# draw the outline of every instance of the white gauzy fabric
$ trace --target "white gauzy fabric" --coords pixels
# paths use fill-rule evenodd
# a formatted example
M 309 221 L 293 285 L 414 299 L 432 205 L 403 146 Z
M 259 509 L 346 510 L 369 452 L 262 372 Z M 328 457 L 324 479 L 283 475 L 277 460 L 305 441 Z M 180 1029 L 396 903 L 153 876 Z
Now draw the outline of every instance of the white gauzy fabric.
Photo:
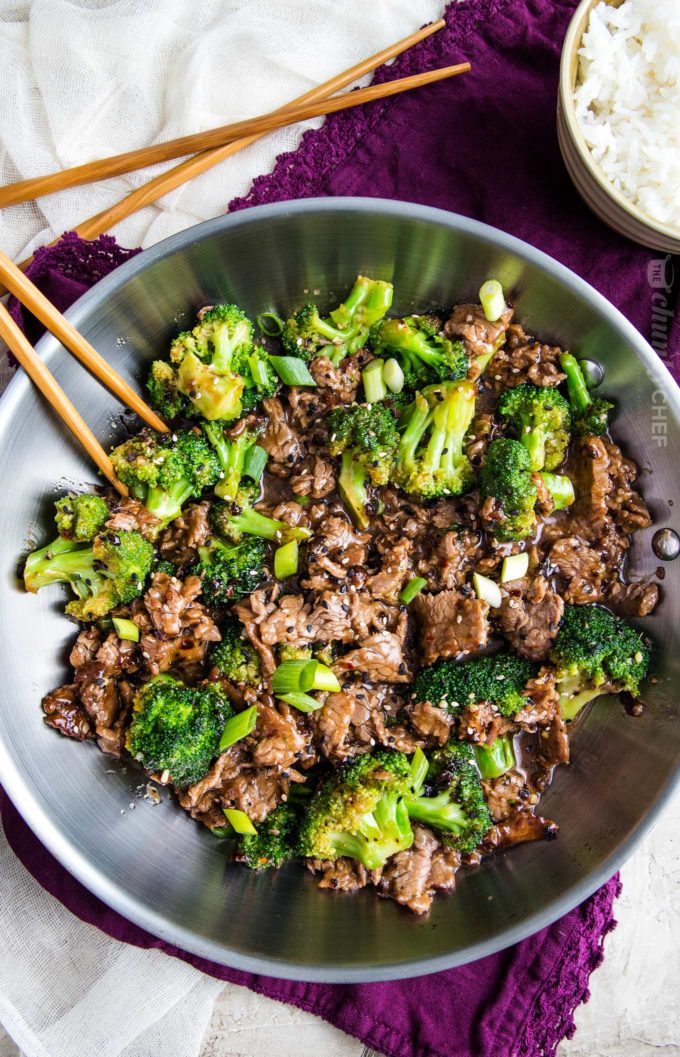
M 0 0 L 0 182 L 36 176 L 86 161 L 262 113 L 293 98 L 442 14 L 442 0 L 248 0 Z M 276 154 L 295 147 L 305 126 L 297 125 L 272 134 L 119 225 L 113 232 L 124 245 L 149 245 L 185 227 L 224 212 L 232 196 L 247 191 L 252 177 L 269 169 Z M 158 167 L 58 193 L 1 211 L 0 246 L 15 259 L 120 200 L 126 194 L 162 170 Z
M 0 183 L 6 183 L 264 112 L 298 95 L 442 14 L 442 0 L 213 0 L 0 0 Z M 138 950 L 112 940 L 76 919 L 34 881 L 9 850 L 0 831 L 0 1020 L 27 1057 L 196 1057 L 220 983 L 159 952 Z M 295 147 L 305 125 L 279 130 L 113 229 L 122 244 L 147 246 L 190 225 L 224 212 L 231 197 L 247 192 L 252 177 L 270 169 L 277 154 Z M 16 259 L 113 203 L 162 169 L 157 167 L 1 210 L 0 247 Z
M 108 938 L 96 928 L 80 921 L 40 887 L 14 856 L 0 827 L 0 1021 L 26 1057 L 153 1057 L 195 1057 L 223 983 L 157 950 L 146 951 Z

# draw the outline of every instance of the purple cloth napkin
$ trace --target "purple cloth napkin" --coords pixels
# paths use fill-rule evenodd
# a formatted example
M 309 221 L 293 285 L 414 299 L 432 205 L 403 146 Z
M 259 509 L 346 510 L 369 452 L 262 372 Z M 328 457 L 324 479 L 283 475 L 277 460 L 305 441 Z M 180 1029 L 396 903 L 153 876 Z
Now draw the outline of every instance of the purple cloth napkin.
M 567 264 L 605 294 L 649 338 L 671 367 L 680 367 L 680 333 L 669 261 L 616 235 L 589 213 L 572 187 L 560 159 L 554 124 L 560 48 L 576 0 L 465 0 L 448 7 L 447 28 L 376 74 L 377 82 L 468 58 L 474 66 L 469 75 L 391 100 L 332 116 L 320 130 L 306 133 L 297 151 L 282 156 L 271 174 L 257 178 L 249 195 L 230 204 L 232 211 L 255 204 L 318 195 L 367 195 L 415 201 L 473 216 L 519 236 Z M 119 939 L 144 947 L 157 947 L 216 976 L 317 1014 L 389 1057 L 552 1057 L 560 1041 L 574 1032 L 573 1010 L 588 997 L 588 977 L 601 960 L 604 935 L 613 927 L 612 906 L 620 888 L 617 877 L 560 921 L 516 946 L 471 965 L 411 981 L 358 985 L 316 985 L 281 981 L 230 970 L 184 953 L 143 932 L 101 903 L 68 874 L 39 843 L 7 799 L 0 794 L 0 808 L 10 844 L 29 871 L 74 913 Z M 56 248 L 39 251 L 29 274 L 62 309 L 135 251 L 123 250 L 107 237 L 88 244 L 69 234 Z M 40 331 L 15 302 L 11 311 L 34 339 Z

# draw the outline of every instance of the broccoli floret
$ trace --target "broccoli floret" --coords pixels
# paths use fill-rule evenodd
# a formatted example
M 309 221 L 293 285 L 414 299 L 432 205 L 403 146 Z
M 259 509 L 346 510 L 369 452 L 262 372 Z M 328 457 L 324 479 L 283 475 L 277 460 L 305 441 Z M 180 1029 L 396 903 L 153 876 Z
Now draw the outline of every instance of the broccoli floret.
M 290 317 L 285 324 L 281 336 L 282 345 L 287 353 L 308 361 L 319 355 L 326 355 L 336 367 L 346 356 L 364 347 L 370 329 L 378 320 L 382 319 L 391 306 L 393 289 L 390 283 L 359 276 L 345 301 L 330 313 L 330 318 L 322 318 L 316 306 L 312 303 L 305 304 Z
M 278 646 L 278 657 L 279 663 L 294 660 L 311 660 L 313 657 L 312 648 L 309 646 L 298 646 L 291 643 L 283 643 Z
M 398 360 L 404 373 L 406 388 L 419 389 L 428 384 L 466 378 L 469 362 L 462 341 L 452 342 L 441 333 L 441 321 L 434 315 L 406 316 L 400 319 L 385 319 L 374 325 L 369 336 L 369 343 L 377 355 L 385 357 L 392 356 Z
M 312 534 L 310 529 L 300 526 L 294 526 L 280 520 L 271 518 L 255 510 L 250 504 L 251 496 L 241 487 L 234 503 L 213 503 L 210 514 L 212 527 L 217 534 L 233 542 L 238 542 L 246 536 L 254 536 L 279 543 L 308 539 Z
M 256 834 L 246 834 L 239 837 L 235 859 L 253 870 L 260 870 L 280 867 L 297 854 L 297 840 L 299 825 L 299 813 L 295 806 L 289 803 L 283 803 L 269 813 L 264 821 L 258 824 Z
M 492 743 L 478 744 L 474 746 L 474 757 L 482 779 L 493 779 L 501 776 L 516 765 L 512 736 L 508 734 L 496 737 Z
M 228 699 L 218 684 L 210 683 L 191 688 L 169 674 L 160 674 L 142 685 L 135 696 L 132 719 L 126 739 L 127 749 L 149 773 L 163 775 L 165 771 L 174 785 L 180 788 L 197 782 L 207 773 L 213 760 L 219 754 L 219 743 L 226 721 L 234 713 Z
M 526 703 L 524 691 L 527 682 L 536 675 L 537 669 L 533 663 L 508 652 L 501 652 L 491 655 L 486 655 L 459 662 L 455 660 L 443 660 L 420 670 L 413 683 L 413 699 L 420 702 L 427 701 L 436 706 L 446 707 L 448 711 L 455 714 L 469 705 L 488 702 L 495 706 L 501 715 L 510 716 L 521 710 Z
M 535 506 L 537 498 L 537 486 L 531 475 L 531 458 L 526 448 L 518 441 L 502 438 L 490 442 L 480 474 L 480 493 L 483 499 L 491 497 L 495 500 L 496 510 L 499 519 L 493 522 L 493 532 L 500 541 L 518 540 L 533 534 L 536 524 Z
M 247 453 L 257 444 L 258 434 L 252 430 L 244 429 L 235 437 L 226 437 L 223 424 L 216 422 L 204 422 L 202 426 L 205 434 L 215 451 L 221 467 L 221 478 L 215 486 L 215 493 L 221 498 L 233 501 L 237 497 L 244 472 Z
M 45 547 L 31 553 L 26 560 L 24 571 L 24 582 L 27 590 L 34 592 L 52 583 L 70 583 L 78 598 L 66 605 L 66 613 L 84 621 L 91 621 L 103 616 L 116 606 L 129 602 L 140 594 L 153 561 L 153 546 L 137 532 L 101 533 L 88 545 L 58 537 Z
M 110 516 L 108 506 L 102 497 L 92 494 L 70 494 L 55 502 L 55 520 L 58 532 L 60 537 L 78 542 L 91 542 Z
M 191 497 L 199 498 L 203 491 L 214 486 L 220 479 L 221 469 L 218 457 L 210 444 L 201 433 L 193 430 L 180 430 L 173 434 L 161 435 L 149 429 L 113 449 L 111 459 L 117 476 L 129 489 L 131 495 L 142 501 L 149 511 L 160 520 L 159 531 L 180 514 L 183 506 Z
M 560 356 L 560 364 L 567 377 L 567 388 L 572 413 L 573 427 L 575 435 L 598 436 L 607 431 L 609 424 L 609 416 L 614 407 L 612 403 L 600 397 L 593 398 L 588 389 L 580 364 L 572 354 L 563 352 Z
M 191 569 L 192 574 L 201 577 L 203 599 L 208 605 L 226 606 L 247 596 L 259 587 L 267 577 L 267 571 L 265 566 L 266 544 L 262 539 L 251 537 L 244 539 L 238 543 L 228 543 L 213 537 L 208 545 L 198 548 L 199 560 Z
M 261 682 L 261 664 L 257 652 L 246 637 L 238 620 L 231 620 L 221 627 L 221 641 L 214 645 L 210 653 L 209 662 L 220 676 L 239 686 L 258 686 Z
M 453 741 L 431 754 L 422 792 L 416 796 L 407 796 L 405 802 L 409 817 L 438 831 L 443 844 L 458 849 L 463 855 L 472 852 L 480 843 L 493 824 L 485 798 L 480 776 L 475 764 L 472 748 L 465 743 Z
M 430 386 L 416 394 L 414 403 L 400 421 L 404 426 L 392 475 L 393 483 L 408 493 L 431 498 L 464 494 L 474 483 L 473 468 L 464 450 L 464 439 L 474 416 L 476 392 L 474 383 L 463 380 Z
M 181 333 L 173 340 L 170 351 L 170 362 L 154 361 L 146 385 L 153 405 L 170 420 L 181 413 L 214 421 L 218 420 L 231 421 L 256 405 L 261 398 L 274 392 L 279 382 L 264 349 L 253 344 L 253 325 L 240 308 L 233 304 L 219 304 L 203 312 L 193 330 Z
M 146 386 L 152 405 L 166 421 L 171 421 L 188 410 L 188 402 L 185 396 L 179 391 L 177 374 L 171 364 L 162 360 L 153 361 L 147 380 Z
M 399 439 L 394 416 L 383 404 L 358 404 L 347 407 L 338 407 L 332 410 L 328 417 L 329 451 L 334 456 L 342 456 L 341 470 L 338 482 L 340 493 L 353 518 L 359 526 L 366 527 L 368 523 L 366 485 L 368 481 L 376 487 L 387 484 Z
M 403 753 L 380 749 L 373 753 L 360 756 L 338 770 L 322 784 L 313 797 L 302 822 L 300 833 L 300 852 L 305 857 L 332 861 L 343 855 L 361 862 L 368 870 L 379 869 L 394 854 L 410 846 L 414 840 L 403 797 L 410 792 L 410 771 L 408 759 Z
M 500 415 L 513 434 L 526 448 L 530 456 L 530 469 L 535 470 L 552 470 L 564 460 L 568 444 L 571 417 L 568 403 L 555 387 L 539 387 L 527 383 L 507 390 L 501 396 L 498 407 Z
M 648 669 L 650 657 L 650 646 L 645 637 L 625 621 L 601 606 L 591 604 L 566 606 L 557 636 L 552 648 L 551 654 L 563 718 L 572 720 L 584 705 L 599 695 L 624 691 L 636 695 Z

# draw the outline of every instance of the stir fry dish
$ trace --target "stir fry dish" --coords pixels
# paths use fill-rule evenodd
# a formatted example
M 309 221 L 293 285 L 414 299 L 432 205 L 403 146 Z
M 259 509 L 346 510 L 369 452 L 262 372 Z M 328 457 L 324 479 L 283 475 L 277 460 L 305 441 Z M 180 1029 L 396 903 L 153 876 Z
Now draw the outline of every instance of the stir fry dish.
M 658 602 L 658 586 L 626 576 L 626 557 L 635 533 L 652 523 L 643 498 L 635 489 L 636 467 L 611 438 L 613 404 L 593 390 L 577 357 L 526 334 L 495 279 L 482 284 L 479 303 L 459 303 L 449 312 L 393 316 L 391 283 L 359 276 L 343 302 L 329 312 L 306 302 L 285 319 L 267 311 L 254 323 L 234 304 L 210 305 L 150 368 L 147 385 L 152 404 L 172 427 L 167 435 L 144 429 L 113 448 L 111 458 L 128 497 L 103 487 L 57 499 L 51 541 L 27 555 L 22 576 L 28 592 L 66 583 L 71 594 L 65 613 L 81 625 L 70 655 L 71 676 L 42 700 L 45 722 L 67 737 L 94 742 L 102 752 L 134 762 L 210 832 L 241 867 L 261 872 L 296 860 L 317 876 L 320 887 L 348 892 L 367 886 L 420 914 L 427 912 L 436 893 L 453 889 L 457 871 L 516 843 L 557 837 L 558 822 L 542 815 L 539 804 L 557 766 L 569 764 L 571 727 L 597 697 L 619 694 L 631 714 L 650 662 L 650 646 L 638 623 Z M 611 697 L 594 707 L 617 709 Z

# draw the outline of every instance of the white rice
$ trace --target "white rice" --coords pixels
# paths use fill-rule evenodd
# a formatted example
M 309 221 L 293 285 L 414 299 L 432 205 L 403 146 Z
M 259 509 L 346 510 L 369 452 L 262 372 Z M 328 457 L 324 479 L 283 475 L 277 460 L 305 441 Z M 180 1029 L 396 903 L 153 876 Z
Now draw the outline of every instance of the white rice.
M 602 1 L 592 10 L 579 53 L 579 68 L 575 98 L 576 117 L 592 154 L 614 186 L 652 218 L 680 229 L 680 0 L 626 0 L 618 9 Z

